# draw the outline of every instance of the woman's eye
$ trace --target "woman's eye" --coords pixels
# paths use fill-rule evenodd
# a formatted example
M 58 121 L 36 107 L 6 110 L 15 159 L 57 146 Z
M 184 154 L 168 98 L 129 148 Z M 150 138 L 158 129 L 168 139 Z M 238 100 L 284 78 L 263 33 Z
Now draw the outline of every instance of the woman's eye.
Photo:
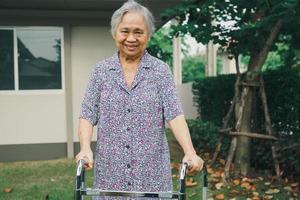
M 143 34 L 143 32 L 134 32 L 136 33 L 134 34 L 139 36 Z

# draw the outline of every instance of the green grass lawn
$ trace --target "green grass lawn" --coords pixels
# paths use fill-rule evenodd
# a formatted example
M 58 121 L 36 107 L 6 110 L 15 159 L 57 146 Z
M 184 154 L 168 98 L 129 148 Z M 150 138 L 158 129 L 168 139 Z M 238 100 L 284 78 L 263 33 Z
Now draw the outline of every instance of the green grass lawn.
M 7 163 L 0 163 L 0 200 L 44 200 L 48 196 L 49 200 L 73 200 L 73 193 L 75 174 L 75 165 L 74 160 L 66 159 L 57 159 L 59 160 L 41 161 L 35 161 Z M 258 193 L 261 200 L 268 199 L 271 195 L 273 199 L 286 200 L 299 199 L 296 193 L 288 193 L 286 189 L 275 184 L 266 179 L 258 180 L 250 182 L 253 185 L 257 188 L 255 190 L 242 188 L 241 184 L 228 188 L 223 186 L 217 190 L 215 180 L 216 173 L 212 173 L 209 177 L 209 200 L 216 199 L 216 194 L 223 194 L 225 195 L 224 199 L 246 200 L 253 199 L 253 194 L 254 192 Z M 192 177 L 198 184 L 193 187 L 187 187 L 187 200 L 201 200 L 202 178 L 202 174 L 200 173 L 196 176 Z M 93 174 L 92 169 L 86 173 L 87 181 L 87 186 L 91 187 Z M 177 181 L 177 177 L 178 171 L 173 168 L 174 184 L 174 190 L 178 190 Z M 265 192 L 275 188 L 279 190 L 277 193 L 269 195 Z M 4 192 L 4 188 L 12 188 L 12 192 Z M 219 170 L 217 169 L 212 169 L 216 172 Z
M 75 177 L 75 171 L 76 165 L 74 159 L 58 159 L 58 160 L 0 163 L 0 200 L 73 200 L 73 193 Z M 270 199 L 277 200 L 299 200 L 299 184 L 291 180 L 285 180 L 283 185 L 276 183 L 270 174 L 259 177 L 253 177 L 250 179 L 241 178 L 237 181 L 240 183 L 228 187 L 222 184 L 221 178 L 225 162 L 220 159 L 215 168 L 209 168 L 209 179 L 208 200 L 220 199 L 237 200 L 266 200 Z M 187 187 L 187 200 L 201 200 L 202 180 L 202 172 L 194 176 L 188 176 L 188 179 L 193 178 L 193 182 L 198 184 L 192 187 Z M 172 163 L 178 163 L 183 155 L 174 137 L 167 133 L 169 143 Z M 172 170 L 174 186 L 174 190 L 178 190 L 178 171 L 175 166 Z M 86 172 L 86 187 L 92 187 L 93 169 Z M 207 155 L 202 155 L 205 160 L 209 160 L 211 156 Z M 4 189 L 12 189 L 12 192 L 5 192 Z M 87 197 L 84 199 L 92 199 Z
M 69 200 L 73 199 L 73 193 L 75 174 L 75 165 L 74 160 L 66 159 L 58 159 L 60 160 L 42 161 L 21 162 L 7 163 L 0 163 L 0 200 L 44 200 L 48 196 L 48 200 Z M 201 189 L 199 185 L 188 189 L 189 194 L 187 199 L 199 199 L 200 192 L 196 193 L 197 188 Z M 87 180 L 86 181 L 87 186 L 91 187 L 93 174 L 92 169 L 86 173 Z M 177 189 L 177 178 L 174 176 L 174 189 Z M 4 192 L 4 188 L 12 188 L 12 191 L 8 193 Z M 177 170 L 173 170 L 177 175 Z
M 30 200 L 37 199 L 42 200 L 46 199 L 47 194 L 51 200 L 66 199 L 73 199 L 73 189 L 75 169 L 75 165 L 74 160 L 60 159 L 61 160 L 43 161 L 24 162 L 6 163 L 0 163 L 0 189 L 1 187 L 0 198 L 2 200 Z M 6 193 L 2 190 L 5 188 L 12 188 L 12 192 Z

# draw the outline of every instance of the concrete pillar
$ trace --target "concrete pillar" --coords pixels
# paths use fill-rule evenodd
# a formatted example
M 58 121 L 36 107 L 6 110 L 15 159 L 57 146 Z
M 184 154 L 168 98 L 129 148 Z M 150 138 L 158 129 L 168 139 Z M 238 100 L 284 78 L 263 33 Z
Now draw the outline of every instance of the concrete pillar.
M 225 74 L 231 74 L 236 73 L 235 62 L 235 60 L 234 59 L 230 59 L 228 58 L 229 54 L 226 52 L 225 51 L 222 55 L 222 60 L 223 66 L 222 64 L 223 71 L 222 69 L 224 75 Z
M 213 44 L 213 43 L 211 40 L 207 45 L 207 50 L 206 48 L 207 55 L 206 53 L 207 58 L 207 62 L 205 70 L 205 75 L 208 76 L 216 76 L 217 74 L 216 65 L 217 67 L 217 45 Z
M 70 158 L 74 158 L 74 139 L 73 137 L 74 133 L 73 118 L 72 97 L 72 80 L 71 53 L 71 26 L 69 25 L 65 25 L 64 28 L 64 54 L 65 76 L 65 92 L 66 116 L 66 120 L 67 148 L 67 157 Z
M 173 72 L 174 80 L 176 85 L 181 85 L 182 83 L 182 71 L 181 54 L 181 38 L 179 37 L 174 37 L 173 40 Z

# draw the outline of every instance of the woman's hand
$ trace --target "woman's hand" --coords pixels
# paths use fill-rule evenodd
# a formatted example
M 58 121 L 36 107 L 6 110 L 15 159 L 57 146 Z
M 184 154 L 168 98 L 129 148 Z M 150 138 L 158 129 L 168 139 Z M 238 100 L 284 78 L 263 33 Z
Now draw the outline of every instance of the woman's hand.
M 203 167 L 204 163 L 204 161 L 195 153 L 191 154 L 186 154 L 183 159 L 183 163 L 188 163 L 189 168 L 188 171 L 190 173 L 201 171 Z
M 77 162 L 82 159 L 86 162 L 85 167 L 87 169 L 92 169 L 93 167 L 93 153 L 91 149 L 86 149 L 88 150 L 82 150 L 77 154 L 75 158 L 76 158 L 76 162 Z

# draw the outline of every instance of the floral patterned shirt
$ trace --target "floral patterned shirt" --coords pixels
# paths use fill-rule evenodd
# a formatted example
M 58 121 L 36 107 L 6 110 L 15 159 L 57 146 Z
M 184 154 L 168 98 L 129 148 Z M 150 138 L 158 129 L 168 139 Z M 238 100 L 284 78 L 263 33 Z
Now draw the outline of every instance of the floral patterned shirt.
M 95 174 L 94 187 L 103 189 L 123 191 L 150 191 L 154 192 L 163 191 L 172 191 L 172 183 L 170 166 L 169 149 L 164 131 L 165 127 L 165 122 L 173 119 L 178 116 L 183 114 L 182 108 L 177 95 L 176 89 L 171 72 L 167 64 L 149 54 L 146 50 L 139 64 L 137 72 L 133 82 L 131 88 L 126 85 L 124 76 L 117 52 L 112 57 L 97 63 L 92 70 L 90 77 L 81 106 L 80 117 L 88 120 L 93 125 L 97 125 L 97 143 L 95 153 L 95 162 L 94 166 Z M 124 198 L 110 197 L 102 198 L 98 197 L 97 199 L 126 199 Z

